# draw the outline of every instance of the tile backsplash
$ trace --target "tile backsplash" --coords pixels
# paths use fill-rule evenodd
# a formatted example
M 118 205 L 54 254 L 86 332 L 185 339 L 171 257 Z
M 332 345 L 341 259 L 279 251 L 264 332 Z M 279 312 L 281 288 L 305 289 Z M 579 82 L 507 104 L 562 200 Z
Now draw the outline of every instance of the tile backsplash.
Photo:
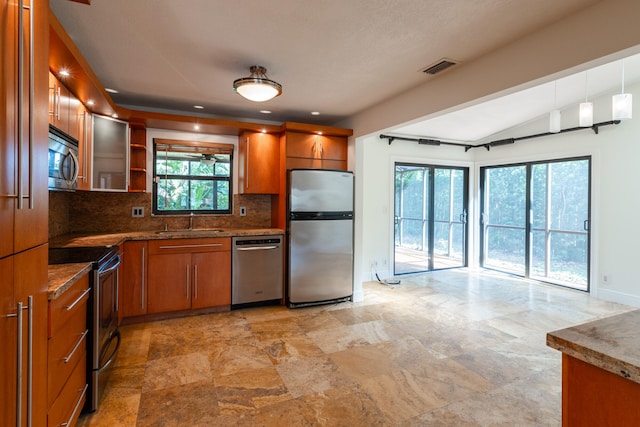
M 154 230 L 162 230 L 166 222 L 169 229 L 178 229 L 187 228 L 189 224 L 189 216 L 152 216 L 152 193 L 123 193 L 78 191 L 74 192 L 49 191 L 49 238 L 68 233 L 101 233 Z M 233 195 L 233 215 L 195 215 L 193 221 L 194 228 L 271 228 L 271 195 Z M 144 218 L 132 218 L 132 207 L 144 207 Z M 243 218 L 238 214 L 241 206 L 246 207 L 247 214 Z

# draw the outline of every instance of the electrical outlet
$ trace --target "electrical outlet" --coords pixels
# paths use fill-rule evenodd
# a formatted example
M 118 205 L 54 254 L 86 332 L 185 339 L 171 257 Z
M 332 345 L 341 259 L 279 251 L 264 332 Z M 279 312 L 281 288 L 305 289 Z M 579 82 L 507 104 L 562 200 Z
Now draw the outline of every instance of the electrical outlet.
M 242 206 L 239 208 L 240 214 L 240 216 L 246 216 L 247 213 L 246 208 L 247 207 Z
M 144 207 L 132 207 L 132 217 L 135 218 L 140 218 L 144 217 Z
M 604 283 L 609 283 L 611 279 L 610 275 L 606 274 L 605 273 L 602 277 L 603 284 Z

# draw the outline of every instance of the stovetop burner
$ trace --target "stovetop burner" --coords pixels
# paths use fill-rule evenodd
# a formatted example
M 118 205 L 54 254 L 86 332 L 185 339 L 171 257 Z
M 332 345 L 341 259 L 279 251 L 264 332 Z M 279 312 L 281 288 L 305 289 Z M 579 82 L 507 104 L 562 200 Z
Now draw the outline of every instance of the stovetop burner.
M 53 248 L 49 248 L 49 265 L 58 264 L 73 263 L 92 262 L 100 266 L 118 252 L 117 247 L 109 246 L 93 246 L 89 247 L 75 247 Z

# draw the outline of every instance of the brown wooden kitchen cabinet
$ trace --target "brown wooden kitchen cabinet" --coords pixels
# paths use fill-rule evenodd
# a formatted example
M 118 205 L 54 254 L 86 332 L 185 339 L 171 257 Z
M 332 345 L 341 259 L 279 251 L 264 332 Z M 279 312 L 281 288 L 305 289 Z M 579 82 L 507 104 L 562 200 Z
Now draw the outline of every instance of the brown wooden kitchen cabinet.
M 307 168 L 316 169 L 348 170 L 348 137 L 354 133 L 351 129 L 328 127 L 291 122 L 287 122 L 282 125 L 282 133 L 280 139 L 280 148 L 279 189 L 278 194 L 272 197 L 272 226 L 278 228 L 286 228 L 286 193 L 287 171 L 291 169 Z
M 347 137 L 293 132 L 285 132 L 286 144 L 286 169 L 303 168 L 347 170 Z
M 46 424 L 47 404 L 47 260 L 48 247 L 46 244 L 0 260 L 0 341 L 3 345 L 0 366 L 2 373 L 0 377 L 0 426 L 26 426 L 29 419 L 33 426 L 41 426 Z M 20 400 L 17 399 L 18 387 L 21 389 Z M 16 422 L 18 413 L 21 418 L 20 424 Z M 22 337 L 18 346 L 18 336 Z M 21 382 L 18 378 L 19 371 L 21 376 Z M 31 409 L 27 403 L 32 402 Z M 29 353 L 33 357 L 29 361 Z
M 87 386 L 86 375 L 87 341 L 88 337 L 87 320 L 87 307 L 89 295 L 89 275 L 85 274 L 57 299 L 49 301 L 48 379 L 48 426 L 71 426 L 75 424 L 86 399 Z
M 65 133 L 69 134 L 70 101 L 70 91 L 51 73 L 49 73 L 49 103 L 49 123 Z
M 238 181 L 240 194 L 277 194 L 279 190 L 279 158 L 280 144 L 278 135 L 264 133 L 244 131 L 239 137 L 238 164 Z
M 230 307 L 231 299 L 231 259 L 230 254 L 231 238 L 217 238 L 154 240 L 149 241 L 148 272 L 148 314 L 214 307 Z
M 48 124 L 48 2 L 44 0 L 25 0 L 23 9 L 16 1 L 0 0 L 2 19 L 0 42 L 1 73 L 0 86 L 0 218 L 0 340 L 2 347 L 0 385 L 0 425 L 6 426 L 46 425 L 47 403 L 47 282 L 48 198 L 47 180 Z M 22 64 L 22 75 L 18 75 L 18 64 Z M 23 26 L 19 25 L 21 15 Z
M 78 156 L 79 164 L 78 185 L 77 190 L 91 190 L 91 172 L 92 140 L 92 121 L 91 112 L 85 108 L 81 103 L 77 110 L 79 131 L 78 140 Z
M 129 192 L 146 192 L 146 158 L 147 154 L 146 145 L 146 130 L 144 125 L 130 123 L 130 169 Z
M 124 253 L 122 265 L 123 269 L 121 289 L 121 312 L 123 318 L 139 316 L 147 314 L 147 298 L 148 288 L 147 283 L 148 245 L 148 241 L 128 241 L 124 243 Z

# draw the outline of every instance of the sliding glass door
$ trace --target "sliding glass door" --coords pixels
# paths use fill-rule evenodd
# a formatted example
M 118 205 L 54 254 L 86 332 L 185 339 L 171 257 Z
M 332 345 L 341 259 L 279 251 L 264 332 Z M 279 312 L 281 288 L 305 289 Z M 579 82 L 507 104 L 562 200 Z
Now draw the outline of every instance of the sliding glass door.
M 396 163 L 395 168 L 395 216 L 394 275 L 414 273 L 446 268 L 466 266 L 468 169 L 462 168 Z
M 481 217 L 481 262 L 482 266 L 583 290 L 589 290 L 590 157 L 554 161 L 482 168 L 481 173 L 482 212 Z

